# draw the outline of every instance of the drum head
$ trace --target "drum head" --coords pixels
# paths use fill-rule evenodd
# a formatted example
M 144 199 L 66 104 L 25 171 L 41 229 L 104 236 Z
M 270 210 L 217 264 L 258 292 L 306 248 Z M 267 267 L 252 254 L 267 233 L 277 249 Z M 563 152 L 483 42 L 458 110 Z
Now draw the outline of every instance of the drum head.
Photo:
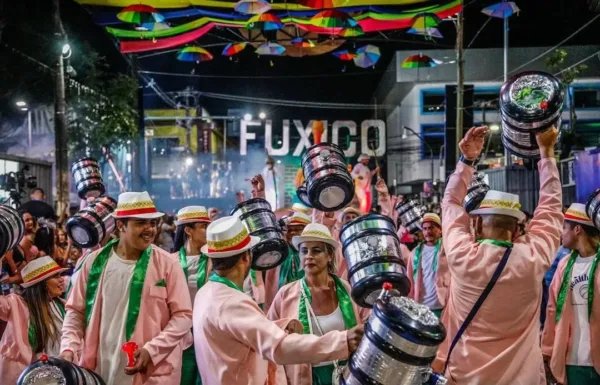
M 49 357 L 47 362 L 37 361 L 28 366 L 21 374 L 16 385 L 82 385 L 78 380 L 77 372 L 78 367 L 75 365 L 59 358 L 53 357 Z M 104 381 L 99 384 L 104 385 Z
M 391 283 L 393 288 L 391 291 L 392 295 L 406 296 L 410 291 L 411 284 L 407 276 L 404 274 L 396 272 L 383 272 L 376 275 L 368 276 L 362 279 L 352 286 L 351 295 L 354 301 L 360 306 L 366 308 L 372 308 L 375 302 L 380 295 L 382 290 L 383 283 L 387 282 Z
M 88 178 L 77 183 L 78 196 L 84 200 L 91 197 L 97 198 L 105 194 L 106 190 L 104 184 L 101 179 L 95 178 Z
M 324 212 L 330 212 L 339 210 L 346 206 L 352 201 L 354 194 L 354 184 L 349 178 L 345 178 L 342 174 L 330 174 L 319 178 L 309 185 L 308 190 L 309 199 L 312 207 Z
M 269 239 L 261 242 L 251 249 L 252 257 L 252 269 L 259 271 L 269 270 L 281 265 L 288 256 L 289 252 L 288 243 L 282 239 Z
M 66 226 L 67 235 L 79 248 L 90 248 L 96 245 L 100 242 L 100 234 L 98 234 L 98 230 L 94 224 L 88 219 L 77 216 L 74 216 L 67 221 Z M 95 215 L 93 212 L 88 214 Z

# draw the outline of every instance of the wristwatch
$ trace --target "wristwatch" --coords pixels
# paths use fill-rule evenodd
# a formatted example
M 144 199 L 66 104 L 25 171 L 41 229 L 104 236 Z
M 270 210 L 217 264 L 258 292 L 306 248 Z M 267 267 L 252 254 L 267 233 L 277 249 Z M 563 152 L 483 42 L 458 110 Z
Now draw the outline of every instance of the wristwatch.
M 461 162 L 471 167 L 476 167 L 479 161 L 479 157 L 478 157 L 474 160 L 469 160 L 466 158 L 461 153 L 459 160 Z

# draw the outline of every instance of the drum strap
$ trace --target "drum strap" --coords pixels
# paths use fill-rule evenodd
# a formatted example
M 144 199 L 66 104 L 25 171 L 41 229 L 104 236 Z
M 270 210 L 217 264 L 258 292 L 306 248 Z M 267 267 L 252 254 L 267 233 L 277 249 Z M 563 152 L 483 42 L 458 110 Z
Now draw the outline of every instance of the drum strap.
M 445 374 L 449 364 L 452 353 L 456 345 L 477 313 L 497 282 L 505 267 L 512 251 L 512 247 L 509 247 L 505 252 L 496 269 L 489 282 L 475 303 L 460 327 L 457 333 L 453 339 L 447 356 L 445 366 L 443 372 Z

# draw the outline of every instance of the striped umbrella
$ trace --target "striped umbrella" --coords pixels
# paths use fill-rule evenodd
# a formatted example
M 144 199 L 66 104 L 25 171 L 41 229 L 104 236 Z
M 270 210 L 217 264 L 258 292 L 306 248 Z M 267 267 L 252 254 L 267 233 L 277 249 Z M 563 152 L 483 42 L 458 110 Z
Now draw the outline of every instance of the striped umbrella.
M 436 14 L 430 13 L 420 13 L 413 18 L 413 22 L 412 27 L 417 29 L 434 28 L 438 26 L 441 20 Z
M 263 55 L 280 56 L 286 51 L 285 47 L 282 46 L 276 43 L 269 42 L 265 43 L 264 43 L 257 48 L 255 52 L 259 55 Z
M 354 59 L 357 55 L 347 50 L 342 50 L 334 52 L 333 51 L 332 55 L 343 61 L 350 61 Z
M 412 55 L 403 60 L 402 64 L 402 68 L 428 68 L 435 67 L 442 62 L 422 54 Z
M 291 40 L 290 43 L 295 46 L 303 48 L 311 48 L 315 47 L 315 43 L 311 40 L 300 37 Z
M 508 2 L 503 2 L 497 3 L 483 9 L 481 12 L 491 17 L 499 18 L 503 19 L 507 18 L 520 11 L 517 5 L 513 2 Z
M 165 20 L 164 16 L 159 13 L 155 8 L 147 5 L 139 4 L 131 5 L 121 10 L 117 15 L 118 19 L 124 22 L 142 25 L 148 23 L 160 23 Z
M 227 45 L 224 49 L 222 53 L 223 56 L 228 56 L 230 57 L 235 55 L 239 53 L 244 50 L 248 43 L 244 42 L 239 42 L 241 43 L 231 43 Z
M 361 26 L 357 24 L 356 26 L 348 28 L 343 29 L 339 34 L 338 32 L 338 36 L 345 37 L 354 37 L 364 35 L 364 32 Z
M 350 0 L 300 0 L 299 3 L 307 7 L 318 9 L 323 9 L 340 7 L 345 5 Z
M 195 46 L 191 46 L 183 48 L 179 51 L 177 59 L 181 61 L 190 62 L 196 62 L 198 63 L 202 61 L 209 61 L 213 59 L 213 55 L 208 51 L 203 48 Z
M 240 0 L 234 5 L 234 10 L 240 13 L 247 14 L 252 14 L 257 15 L 262 14 L 269 11 L 271 7 L 270 3 L 264 0 Z
M 351 28 L 357 26 L 358 24 L 353 18 L 346 13 L 338 10 L 333 9 L 323 11 L 317 14 L 310 19 L 310 23 L 315 26 L 323 28 Z
M 443 36 L 440 31 L 436 28 L 435 27 L 419 28 L 414 27 L 407 31 L 407 32 L 411 34 L 420 35 L 430 37 L 443 38 Z
M 283 28 L 283 25 L 280 19 L 276 16 L 272 14 L 268 13 L 264 13 L 259 15 L 254 16 L 246 23 L 245 27 L 250 30 L 256 29 L 264 31 L 278 30 Z
M 142 30 L 149 31 L 156 31 L 169 29 L 170 27 L 169 25 L 163 22 L 159 23 L 145 23 L 141 25 Z
M 373 66 L 377 63 L 381 56 L 380 49 L 376 46 L 370 44 L 359 48 L 356 52 L 356 57 L 353 58 L 355 65 L 362 68 L 367 68 Z

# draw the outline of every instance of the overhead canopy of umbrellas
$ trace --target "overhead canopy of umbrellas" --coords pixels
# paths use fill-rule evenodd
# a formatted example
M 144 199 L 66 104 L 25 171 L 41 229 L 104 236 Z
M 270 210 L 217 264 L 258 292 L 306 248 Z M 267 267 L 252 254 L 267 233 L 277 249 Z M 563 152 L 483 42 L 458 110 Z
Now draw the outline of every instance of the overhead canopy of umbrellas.
M 402 64 L 402 68 L 428 68 L 435 67 L 441 63 L 441 61 L 432 58 L 428 56 L 421 53 L 421 54 L 412 55 L 403 60 Z
M 239 0 L 234 7 L 234 11 L 245 14 L 251 14 L 256 15 L 264 13 L 271 9 L 270 3 L 264 0 Z

